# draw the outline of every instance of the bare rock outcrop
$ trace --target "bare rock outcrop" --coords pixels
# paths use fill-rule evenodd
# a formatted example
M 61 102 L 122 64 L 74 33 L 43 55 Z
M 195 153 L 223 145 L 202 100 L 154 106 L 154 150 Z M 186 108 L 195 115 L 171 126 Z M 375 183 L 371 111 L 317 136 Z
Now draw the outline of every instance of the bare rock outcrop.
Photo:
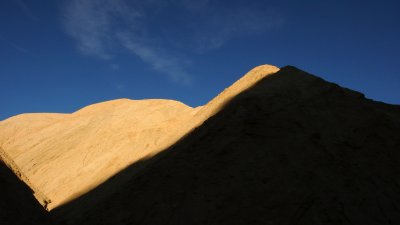
M 2 160 L 35 192 L 35 197 L 51 210 L 45 218 L 30 214 L 37 222 L 49 220 L 55 224 L 148 224 L 152 225 L 179 224 L 201 225 L 208 224 L 251 225 L 267 224 L 276 225 L 331 225 L 344 224 L 383 225 L 400 224 L 400 106 L 386 104 L 369 100 L 361 93 L 344 88 L 290 66 L 279 69 L 271 66 L 260 66 L 251 71 L 204 106 L 192 108 L 176 101 L 164 100 L 149 100 L 137 101 L 124 99 L 95 104 L 71 114 L 30 114 L 17 116 L 0 122 L 0 151 Z
M 47 113 L 25 114 L 15 116 L 0 122 L 0 157 L 34 192 L 37 199 L 46 209 L 50 210 L 75 198 L 89 191 L 129 165 L 137 161 L 146 159 L 169 147 L 194 128 L 201 124 L 205 119 L 214 114 L 231 98 L 250 87 L 261 78 L 280 70 L 272 66 L 264 65 L 254 69 L 237 82 L 227 89 L 205 106 L 193 108 L 177 101 L 156 99 L 142 100 L 121 99 L 90 105 L 71 114 L 55 114 Z

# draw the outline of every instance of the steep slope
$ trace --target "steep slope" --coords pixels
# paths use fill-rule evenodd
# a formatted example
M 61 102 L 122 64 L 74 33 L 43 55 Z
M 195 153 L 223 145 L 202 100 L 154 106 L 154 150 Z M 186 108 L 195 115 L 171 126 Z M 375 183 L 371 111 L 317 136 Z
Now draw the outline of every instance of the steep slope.
M 144 101 L 122 100 L 116 100 L 87 107 L 70 115 L 32 114 L 17 116 L 0 123 L 2 156 L 6 162 L 35 192 L 37 198 L 50 209 L 73 197 L 92 188 L 136 160 L 144 157 L 148 157 L 177 140 L 187 130 L 179 124 L 185 124 L 194 109 L 180 103 L 166 100 L 148 100 Z
M 285 67 L 275 74 L 265 77 L 253 87 L 231 99 L 223 109 L 207 120 L 204 124 L 166 151 L 123 186 L 119 186 L 117 192 L 103 201 L 92 205 L 103 187 L 112 186 L 122 173 L 75 201 L 54 211 L 52 216 L 67 224 L 202 224 L 269 224 L 273 225 L 312 224 L 360 224 L 367 225 L 400 224 L 400 107 L 374 102 L 365 98 L 362 94 L 340 87 L 292 67 Z M 124 172 L 131 172 L 129 167 Z
M 34 192 L 36 198 L 46 209 L 50 210 L 71 200 L 89 191 L 132 163 L 150 157 L 167 148 L 220 109 L 228 100 L 250 87 L 260 79 L 279 70 L 274 66 L 264 65 L 255 68 L 205 106 L 194 108 L 189 107 L 180 102 L 169 100 L 134 100 L 122 99 L 95 104 L 84 108 L 72 114 L 22 114 L 0 122 L 0 157 Z

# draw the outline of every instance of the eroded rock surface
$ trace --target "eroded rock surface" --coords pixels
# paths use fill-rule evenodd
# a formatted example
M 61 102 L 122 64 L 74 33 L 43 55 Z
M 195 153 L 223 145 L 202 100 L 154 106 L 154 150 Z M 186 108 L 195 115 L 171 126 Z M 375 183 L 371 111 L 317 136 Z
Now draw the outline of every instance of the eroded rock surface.
M 138 100 L 121 99 L 90 105 L 71 114 L 55 114 L 47 113 L 25 114 L 15 116 L 0 122 L 0 156 L 11 169 L 35 192 L 35 196 L 43 206 L 50 210 L 79 196 L 89 191 L 132 163 L 152 156 L 172 145 L 192 129 L 200 124 L 211 115 L 215 114 L 229 99 L 246 89 L 262 78 L 280 69 L 272 66 L 265 65 L 257 67 L 205 106 L 193 108 L 177 101 L 160 99 Z

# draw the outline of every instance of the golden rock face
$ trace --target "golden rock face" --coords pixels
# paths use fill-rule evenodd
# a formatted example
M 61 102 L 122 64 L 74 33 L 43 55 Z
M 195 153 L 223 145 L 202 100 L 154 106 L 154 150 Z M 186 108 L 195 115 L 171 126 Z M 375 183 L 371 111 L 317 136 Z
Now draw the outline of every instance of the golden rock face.
M 18 115 L 0 122 L 0 157 L 35 193 L 36 199 L 49 211 L 89 191 L 123 169 L 139 160 L 150 157 L 167 148 L 218 111 L 232 98 L 253 85 L 266 76 L 279 71 L 277 67 L 266 65 L 255 68 L 204 106 L 193 108 L 177 101 L 156 99 L 142 100 L 121 99 L 90 105 L 71 114 L 61 114 L 43 113 Z

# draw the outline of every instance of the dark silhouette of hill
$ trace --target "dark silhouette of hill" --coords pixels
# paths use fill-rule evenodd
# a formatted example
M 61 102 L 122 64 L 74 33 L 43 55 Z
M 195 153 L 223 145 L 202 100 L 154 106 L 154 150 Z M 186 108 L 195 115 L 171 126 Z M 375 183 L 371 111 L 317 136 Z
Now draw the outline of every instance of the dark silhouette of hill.
M 251 88 L 235 97 L 219 112 L 167 150 L 150 159 L 132 165 L 85 195 L 50 212 L 51 217 L 61 224 L 128 224 L 153 225 L 258 224 L 285 225 L 356 224 L 371 225 L 400 224 L 400 107 L 368 100 L 361 94 L 328 82 L 288 65 L 275 74 L 266 77 Z
M 0 161 L 0 193 L 2 193 L 0 203 L 0 225 L 28 225 L 39 224 L 44 225 L 51 224 L 49 216 L 45 210 L 41 206 L 32 195 L 32 191 L 22 181 L 18 179 L 12 171 L 7 168 L 5 164 Z

